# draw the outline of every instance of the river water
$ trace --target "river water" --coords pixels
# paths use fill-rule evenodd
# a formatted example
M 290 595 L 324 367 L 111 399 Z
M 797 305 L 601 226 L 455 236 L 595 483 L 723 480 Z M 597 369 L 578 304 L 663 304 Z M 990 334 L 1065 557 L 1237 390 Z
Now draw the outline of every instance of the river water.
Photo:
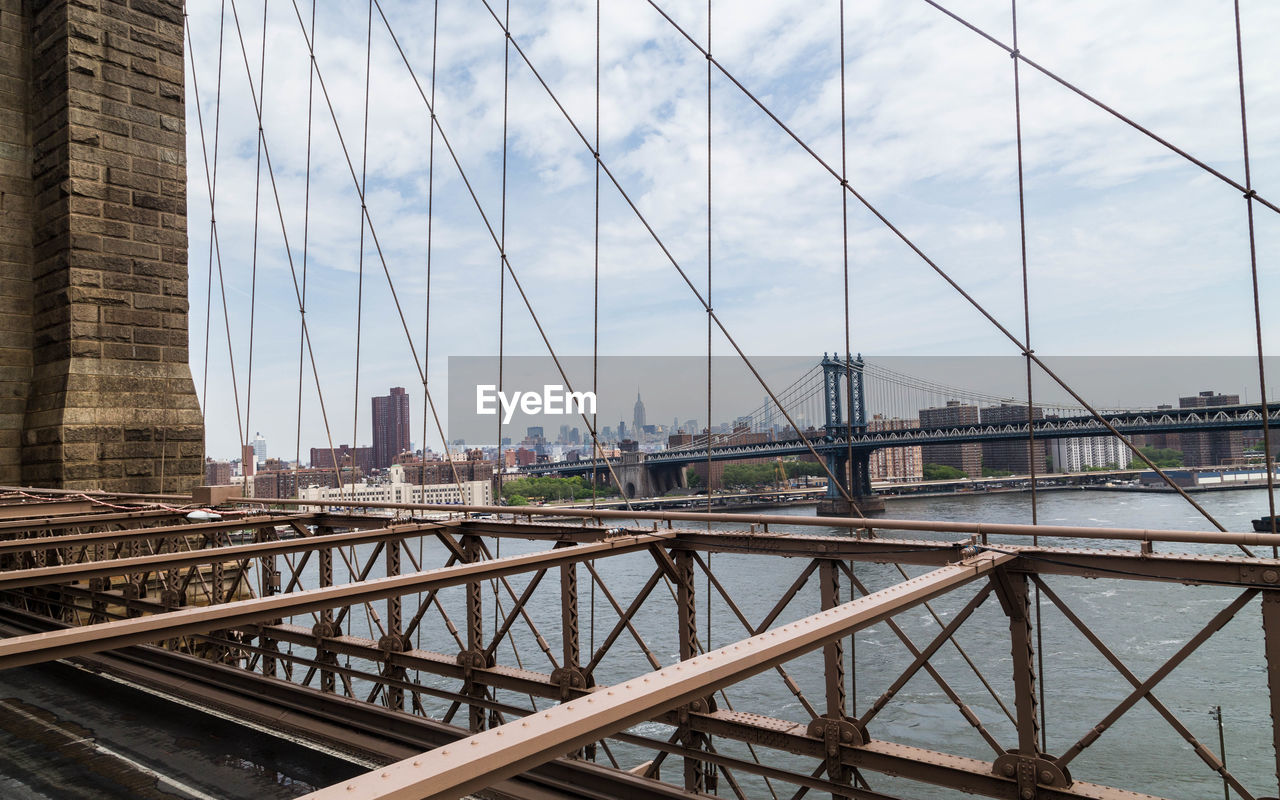
M 1276 793 L 1259 603 L 1256 598 L 1156 688 L 1155 694 L 1199 740 L 1218 750 L 1218 730 L 1210 710 L 1222 706 L 1228 768 L 1257 796 Z M 1151 674 L 1240 592 L 1231 588 L 1185 586 L 1120 578 L 1085 579 L 1050 576 L 1046 582 L 1142 680 Z M 1137 705 L 1070 764 L 1074 778 L 1172 798 L 1199 800 L 1222 795 L 1222 781 L 1145 701 Z M 1066 750 L 1129 694 L 1131 687 L 1045 598 L 1042 602 L 1048 751 L 1055 754 Z M 922 671 L 868 725 L 873 737 L 990 761 L 994 754 L 931 678 Z M 1070 490 L 1040 493 L 1039 520 L 1047 524 L 1213 530 L 1210 524 L 1177 495 Z M 753 626 L 759 623 L 806 565 L 806 559 L 721 554 L 712 556 L 713 572 Z M 993 595 L 960 629 L 956 638 L 1011 710 L 1013 705 L 1008 623 Z M 891 500 L 886 516 L 897 518 L 1029 522 L 1029 495 L 1022 493 Z M 856 635 L 854 693 L 859 713 L 875 700 L 913 659 L 890 628 L 880 624 Z M 931 662 L 1001 744 L 1016 746 L 1015 729 L 954 648 L 946 647 Z M 733 708 L 799 722 L 810 718 L 806 706 L 774 671 L 730 688 L 727 699 Z M 661 582 L 635 621 L 639 634 L 663 665 L 679 660 L 672 593 Z M 1264 489 L 1200 494 L 1196 498 L 1230 530 L 1250 531 L 1250 519 L 1266 512 Z M 698 576 L 699 636 L 716 648 L 748 636 L 747 632 L 712 587 L 709 611 L 705 578 Z M 597 560 L 596 568 L 624 607 L 655 569 L 651 557 L 639 554 Z M 600 644 L 617 619 L 601 591 L 592 592 L 581 574 L 584 652 Z M 597 669 L 597 681 L 609 684 L 652 669 L 626 632 Z M 538 590 L 529 611 L 558 659 L 558 583 L 552 575 Z M 784 667 L 812 706 L 823 708 L 823 683 L 820 653 L 793 660 Z M 869 776 L 874 789 L 921 800 L 968 796 L 904 780 Z M 923 606 L 895 618 L 918 647 L 925 647 L 940 627 Z M 818 611 L 818 584 L 813 578 L 795 596 L 777 624 Z M 903 579 L 894 566 L 859 563 L 855 572 L 872 592 Z M 525 625 L 513 628 L 522 664 L 536 669 L 550 668 Z M 971 585 L 932 603 L 944 623 L 978 591 Z M 422 647 L 450 651 L 438 618 L 423 634 Z M 804 770 L 806 762 L 757 750 L 764 763 Z M 624 767 L 634 767 L 646 755 L 617 744 L 612 749 Z M 1240 552 L 1232 547 L 1165 546 L 1157 549 L 1228 554 Z M 633 732 L 666 740 L 672 729 L 656 723 L 633 728 Z M 771 796 L 763 781 L 739 777 L 751 796 Z M 747 748 L 717 741 L 719 751 L 750 759 Z M 844 536 L 841 530 L 796 527 L 793 532 Z M 543 546 L 507 541 L 503 555 Z M 679 780 L 679 763 L 671 758 L 664 768 L 668 780 Z M 507 646 L 499 650 L 500 663 L 513 664 L 515 653 Z M 813 506 L 796 506 L 776 513 L 813 514 Z M 460 608 L 461 595 L 445 598 L 448 608 Z M 778 796 L 790 797 L 787 787 L 774 785 Z M 525 583 L 513 579 L 512 588 L 519 594 Z M 528 698 L 504 697 L 527 705 Z
M 1228 767 L 1256 796 L 1276 795 L 1259 602 L 1256 598 L 1156 688 L 1155 695 L 1202 741 L 1217 751 L 1218 731 L 1210 710 L 1222 706 Z M 1239 589 L 1183 586 L 1115 577 L 1088 579 L 1049 576 L 1045 581 L 1140 678 L 1144 680 L 1239 593 Z M 1070 765 L 1074 778 L 1180 800 L 1222 797 L 1222 783 L 1146 702 L 1137 705 Z M 1129 694 L 1130 686 L 1046 599 L 1041 602 L 1048 751 L 1064 752 Z M 871 737 L 991 761 L 995 755 L 928 675 L 921 671 L 868 725 Z M 1042 523 L 1213 530 L 1208 522 L 1176 495 L 1066 490 L 1040 493 L 1039 518 Z M 776 672 L 763 673 L 729 689 L 719 705 L 802 723 L 811 717 L 805 701 L 822 711 L 824 687 L 820 652 L 790 661 L 784 668 L 805 699 L 799 698 Z M 713 572 L 752 626 L 758 625 L 808 563 L 807 559 L 722 554 L 710 556 Z M 316 771 L 305 768 L 304 759 L 283 760 L 268 749 L 231 743 L 219 763 L 245 765 L 243 778 L 198 774 L 183 779 L 237 797 L 236 780 L 260 782 L 263 772 L 285 777 L 255 789 L 253 797 L 291 797 L 316 784 L 320 765 L 332 760 L 316 754 Z M 913 659 L 890 628 L 882 624 L 856 634 L 849 689 L 857 714 L 867 708 Z M 886 516 L 897 518 L 1029 522 L 1029 494 L 1005 493 L 890 500 Z M 956 638 L 1010 709 L 1013 705 L 1008 621 L 992 596 L 960 629 Z M 1002 745 L 1015 746 L 1014 727 L 955 649 L 947 645 L 930 662 Z M 661 581 L 635 618 L 636 631 L 661 665 L 678 661 L 675 606 L 671 589 Z M 747 637 L 748 632 L 700 571 L 696 582 L 700 640 L 717 648 Z M 593 564 L 619 605 L 627 606 L 656 568 L 648 553 L 599 558 Z M 593 588 L 586 569 L 579 569 L 583 659 L 603 642 L 618 619 L 603 591 Z M 1250 531 L 1250 519 L 1266 512 L 1265 490 L 1197 494 L 1197 499 L 1230 530 Z M 559 580 L 552 571 L 534 592 L 527 611 L 554 658 L 560 659 Z M 625 631 L 596 667 L 598 683 L 616 683 L 653 669 L 643 650 Z M 171 759 L 149 759 L 129 737 L 111 737 L 111 725 L 50 704 L 49 719 L 78 724 L 81 734 L 159 768 Z M 554 666 L 523 619 L 498 651 L 499 664 L 549 672 Z M 910 800 L 942 800 L 968 796 L 906 780 L 868 774 L 872 789 Z M 451 655 L 461 648 L 436 609 L 430 609 L 414 639 L 415 646 Z M 920 606 L 895 618 L 916 645 L 923 648 L 940 629 L 928 610 Z M 812 578 L 793 597 L 775 626 L 819 610 L 818 582 Z M 387 607 L 354 608 L 344 627 L 350 634 L 376 637 Z M 895 566 L 857 563 L 856 575 L 872 592 L 903 580 Z M 483 594 L 489 635 L 512 603 L 503 588 L 487 586 Z M 977 592 L 971 584 L 932 602 L 944 624 Z M 750 798 L 790 797 L 794 791 L 740 773 L 736 775 Z M 808 772 L 813 762 L 758 748 L 756 755 L 767 765 Z M 463 628 L 465 602 L 461 587 L 441 593 L 440 600 L 455 626 Z M 413 559 L 427 568 L 442 565 L 449 556 L 439 544 L 413 544 Z M 614 742 L 609 749 L 625 769 L 640 764 L 652 754 Z M 546 549 L 547 543 L 505 540 L 495 556 Z M 666 741 L 673 729 L 653 722 L 631 728 L 632 733 Z M 842 530 L 783 526 L 773 531 L 846 537 Z M 747 759 L 754 757 L 744 746 L 716 739 L 719 752 Z M 448 713 L 448 700 L 423 696 L 427 711 L 438 718 Z M 85 798 L 119 796 L 90 781 L 81 786 Z M 1158 549 L 1233 554 L 1236 548 L 1169 546 Z M 360 546 L 345 554 L 358 571 L 373 546 Z M 422 675 L 423 685 L 456 692 L 457 682 Z M 680 781 L 680 763 L 673 757 L 662 768 L 666 780 Z M 530 698 L 499 692 L 498 700 L 527 708 Z M 773 513 L 811 515 L 812 505 L 780 509 Z M 530 575 L 510 578 L 513 593 L 523 592 Z M 314 564 L 304 567 L 304 586 L 317 585 Z M 345 560 L 335 557 L 339 583 L 347 579 Z M 405 619 L 413 617 L 417 599 L 405 597 Z M 6 696 L 33 703 L 31 692 L 15 691 Z M 955 537 L 912 533 L 913 538 L 947 541 Z M 356 694 L 366 696 L 372 686 L 356 680 Z M 167 796 L 188 796 L 167 784 Z M 452 721 L 466 725 L 465 710 Z M 292 620 L 310 626 L 310 615 Z M 732 794 L 722 780 L 720 795 Z M 912 576 L 927 570 L 908 566 Z

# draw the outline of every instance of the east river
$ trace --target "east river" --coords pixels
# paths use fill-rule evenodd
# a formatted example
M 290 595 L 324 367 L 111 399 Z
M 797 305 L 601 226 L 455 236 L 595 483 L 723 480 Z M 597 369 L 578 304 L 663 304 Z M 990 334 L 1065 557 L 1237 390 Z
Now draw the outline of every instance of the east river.
M 108 705 L 117 701 L 68 672 L 65 695 L 16 671 L 0 687 L 16 729 L 0 724 L 0 746 L 29 754 L 0 768 L 0 793 L 9 798 L 73 796 L 51 787 L 75 785 L 77 798 L 141 796 L 138 785 L 151 785 L 163 797 L 289 797 L 363 769 L 316 753 L 311 759 L 290 745 L 273 746 L 259 734 L 230 735 L 219 721 L 183 723 L 169 740 L 150 742 L 127 731 L 145 704 Z M 1276 794 L 1259 602 L 1256 598 L 1155 689 L 1155 695 L 1201 742 L 1218 751 L 1218 728 L 1210 710 L 1222 706 L 1228 768 L 1256 795 Z M 1240 593 L 1239 589 L 1168 584 L 1116 576 L 1093 579 L 1048 576 L 1045 581 L 1139 677 L 1144 680 Z M 1195 800 L 1222 796 L 1222 782 L 1148 703 L 1140 702 L 1069 765 L 1074 778 L 1166 797 Z M 1131 687 L 1049 601 L 1041 599 L 1048 752 L 1066 751 L 1130 693 Z M 921 672 L 868 724 L 872 737 L 988 761 L 995 755 L 928 674 Z M 1210 524 L 1177 495 L 1070 490 L 1040 493 L 1039 520 L 1046 524 L 1213 530 Z M 808 563 L 806 559 L 720 554 L 710 556 L 713 572 L 751 624 L 758 625 Z M 1029 494 L 1006 493 L 890 500 L 886 516 L 895 518 L 1029 522 Z M 955 636 L 1010 709 L 1013 704 L 1008 620 L 992 595 Z M 855 713 L 864 711 L 913 659 L 892 630 L 881 624 L 856 635 Z M 1013 725 L 953 647 L 947 645 L 931 661 L 997 740 L 1010 748 L 1017 743 Z M 770 671 L 727 689 L 727 704 L 736 709 L 804 723 L 810 712 L 777 672 Z M 634 620 L 640 637 L 664 666 L 678 660 L 674 593 L 661 581 Z M 699 639 L 717 648 L 747 637 L 747 631 L 699 570 L 697 588 Z M 110 762 L 144 765 L 129 786 L 111 785 L 102 774 L 89 774 L 49 750 L 49 736 L 94 743 Z M 1264 489 L 1196 494 L 1196 498 L 1230 530 L 1244 531 L 1267 509 Z M 648 553 L 600 558 L 593 565 L 624 608 L 655 571 Z M 586 569 L 579 569 L 583 657 L 602 643 L 618 619 L 601 590 L 592 590 Z M 555 658 L 560 659 L 559 582 L 552 571 L 534 593 L 528 612 Z M 595 670 L 598 683 L 615 683 L 651 670 L 650 662 L 625 632 Z M 498 651 L 498 663 L 550 673 L 551 665 L 522 619 Z M 824 707 L 821 655 L 814 652 L 784 667 L 809 704 Z M 871 789 L 913 800 L 971 797 L 919 783 L 869 774 Z M 426 614 L 414 646 L 451 655 L 460 648 L 435 609 Z M 923 648 L 939 631 L 939 623 L 921 606 L 895 618 L 916 645 Z M 817 578 L 811 578 L 777 619 L 779 625 L 819 610 Z M 873 592 L 903 579 L 894 565 L 857 563 L 856 576 Z M 352 635 L 378 635 L 376 617 L 387 618 L 381 602 L 370 612 L 354 607 L 346 627 Z M 488 633 L 512 605 L 505 589 L 486 585 L 484 597 Z M 974 584 L 932 602 L 944 624 L 976 593 Z M 756 752 L 766 764 L 808 773 L 813 762 L 759 748 Z M 439 596 L 454 624 L 463 627 L 463 595 L 460 587 Z M 626 769 L 652 756 L 616 742 L 610 750 Z M 428 568 L 442 565 L 448 554 L 430 543 L 413 555 Z M 546 548 L 546 543 L 505 540 L 496 556 Z M 738 774 L 748 797 L 773 797 L 764 781 Z M 673 729 L 646 722 L 630 732 L 666 741 Z M 1238 554 L 1236 547 L 1157 546 L 1158 550 Z M 772 531 L 847 536 L 842 530 L 781 525 Z M 751 759 L 746 748 L 717 738 L 718 752 Z M 423 696 L 429 714 L 443 717 L 450 702 Z M 421 676 L 423 684 L 456 692 L 457 682 Z M 669 758 L 662 777 L 680 781 L 680 761 Z M 498 693 L 501 702 L 527 707 L 529 697 Z M 813 514 L 812 505 L 775 510 L 777 514 Z M 372 547 L 346 552 L 358 568 Z M 53 724 L 67 733 L 26 733 L 22 726 L 44 729 Z M 526 586 L 528 575 L 509 579 L 516 595 Z M 795 788 L 774 782 L 777 797 L 791 797 Z M 952 541 L 956 536 L 912 534 L 910 538 Z M 335 557 L 339 583 L 347 578 L 344 560 Z M 412 617 L 417 599 L 406 597 L 405 619 Z M 216 763 L 219 770 L 183 767 L 187 763 Z M 355 680 L 356 694 L 367 695 L 370 685 Z M 1136 544 L 1117 542 L 1106 546 L 1136 550 Z M 317 585 L 313 565 L 303 584 Z M 848 581 L 842 581 L 842 599 L 849 599 Z M 310 626 L 310 615 L 292 621 Z M 906 567 L 913 576 L 926 568 Z M 720 794 L 732 795 L 722 780 Z M 465 710 L 453 722 L 465 724 Z

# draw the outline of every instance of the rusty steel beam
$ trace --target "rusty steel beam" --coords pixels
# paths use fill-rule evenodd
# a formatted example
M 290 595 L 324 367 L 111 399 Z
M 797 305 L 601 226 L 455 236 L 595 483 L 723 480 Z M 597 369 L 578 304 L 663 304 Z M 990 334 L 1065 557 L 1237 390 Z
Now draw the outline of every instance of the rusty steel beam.
M 990 762 L 873 740 L 864 746 L 841 746 L 838 757 L 843 764 L 943 786 L 963 785 L 986 796 L 1016 798 L 1016 783 L 991 773 Z M 826 742 L 808 735 L 804 724 L 723 710 L 709 713 L 692 712 L 687 716 L 691 729 L 711 735 L 817 759 L 828 758 Z M 452 656 L 421 651 L 385 654 L 369 639 L 345 636 L 324 642 L 326 649 L 375 662 L 385 656 L 411 669 L 460 678 L 461 670 Z M 500 667 L 477 670 L 476 681 L 522 693 L 530 692 L 547 697 L 558 697 L 560 687 L 546 675 Z M 1068 788 L 1039 787 L 1040 797 L 1061 800 L 1072 798 L 1156 800 L 1150 797 L 1077 781 Z M 729 766 L 816 789 L 822 789 L 829 782 L 808 780 L 797 774 L 734 760 Z M 273 636 L 299 645 L 314 646 L 316 640 L 309 629 L 296 626 L 269 626 Z M 281 690 L 315 692 L 288 684 L 263 684 L 255 696 L 277 698 Z M 182 685 L 202 696 L 207 691 L 190 685 L 192 669 L 204 670 L 203 662 L 194 659 L 182 672 Z M 156 650 L 131 648 L 120 653 L 151 653 L 147 658 L 188 657 Z M 621 734 L 617 738 L 639 745 L 656 747 L 661 743 Z M 729 762 L 713 753 L 698 751 L 703 760 L 714 763 Z M 237 671 L 211 664 L 207 669 L 216 670 L 238 681 Z M 389 718 L 372 731 L 380 733 L 399 726 Z M 677 754 L 694 754 L 679 746 L 669 744 L 666 749 Z M 349 715 L 366 704 L 356 704 L 335 713 Z M 655 719 L 675 724 L 673 712 Z M 355 701 L 335 696 L 334 701 L 347 706 Z M 333 717 L 357 725 L 352 716 Z M 248 626 L 249 632 L 263 632 L 263 628 Z M 574 691 L 579 699 L 590 691 Z M 597 687 L 597 693 L 613 687 Z M 989 584 L 980 595 L 991 592 Z M 386 713 L 373 707 L 371 712 Z
M 14 532 L 26 532 L 34 530 L 52 530 L 91 525 L 122 524 L 138 521 L 146 521 L 158 519 L 176 519 L 186 517 L 186 510 L 172 511 L 164 509 L 146 509 L 126 512 L 116 511 L 63 516 L 46 516 L 0 520 L 0 540 L 5 540 Z
M 82 515 L 90 512 L 97 506 L 88 500 L 62 500 L 34 501 L 24 500 L 19 502 L 9 503 L 0 503 L 0 518 L 4 520 L 35 517 L 55 517 L 61 515 Z
M 618 511 L 596 509 L 531 506 L 506 506 L 388 503 L 357 501 L 328 501 L 280 500 L 260 501 L 234 497 L 230 502 L 240 505 L 288 505 L 442 511 L 458 514 L 473 513 L 531 517 L 536 516 L 678 522 L 725 522 L 748 525 L 779 526 L 841 527 L 853 530 L 872 531 L 876 529 L 966 534 L 978 536 L 1015 536 L 1057 538 L 1123 540 L 1148 543 L 1161 542 L 1269 546 L 1280 546 L 1280 534 L 1262 533 L 1043 525 L 957 521 L 915 520 L 773 515 L 736 513 Z
M 861 745 L 840 745 L 839 759 L 848 767 L 899 776 L 924 783 L 947 787 L 964 787 L 964 791 L 989 797 L 1016 800 L 1020 797 L 1016 780 L 995 774 L 989 761 L 960 756 L 889 742 L 873 740 Z M 755 744 L 788 753 L 819 759 L 827 757 L 826 745 L 822 740 L 806 735 L 807 725 L 786 720 L 772 719 L 753 714 L 720 710 L 711 714 L 690 714 L 690 726 L 717 736 Z M 1160 800 L 1153 796 L 1076 780 L 1068 787 L 1036 786 L 1036 800 Z
M 35 550 L 49 550 L 177 535 L 185 536 L 239 530 L 247 530 L 278 525 L 287 525 L 293 521 L 307 522 L 313 515 L 291 515 L 262 516 L 198 523 L 192 523 L 88 533 L 0 540 L 0 555 Z
M 1263 593 L 1261 611 L 1268 687 L 1269 691 L 1269 708 L 1272 727 L 1272 744 L 1275 769 L 1273 773 L 1280 785 L 1280 592 L 1268 591 Z
M 672 534 L 660 533 L 619 537 L 604 542 L 564 548 L 360 582 L 170 612 L 4 640 L 0 640 L 0 669 L 45 661 L 195 633 L 202 633 L 292 615 L 384 599 L 393 596 L 420 592 L 554 566 L 585 559 L 637 551 L 671 538 Z
M 47 567 L 0 572 L 0 591 L 37 586 L 46 586 L 98 577 L 107 577 L 152 569 L 167 569 L 213 562 L 217 564 L 269 555 L 375 542 L 439 530 L 451 523 L 419 523 L 328 535 L 234 545 L 122 558 L 98 560 Z
M 625 683 L 472 736 L 454 746 L 437 749 L 308 795 L 313 800 L 354 797 L 417 800 L 421 798 L 454 798 L 552 759 L 556 756 L 770 668 L 819 647 L 831 639 L 844 636 L 989 574 L 995 567 L 1013 560 L 1014 556 L 984 553 L 753 637 L 630 680 Z

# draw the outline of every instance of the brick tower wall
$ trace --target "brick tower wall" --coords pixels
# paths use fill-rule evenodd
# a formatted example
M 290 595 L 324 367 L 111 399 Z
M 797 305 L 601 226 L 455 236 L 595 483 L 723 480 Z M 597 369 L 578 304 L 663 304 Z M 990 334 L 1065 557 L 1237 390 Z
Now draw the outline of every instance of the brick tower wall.
M 203 479 L 203 423 L 188 365 L 183 34 L 181 4 L 176 0 L 0 0 L 0 201 L 5 204 L 0 240 L 0 475 L 5 483 L 117 491 L 184 492 Z

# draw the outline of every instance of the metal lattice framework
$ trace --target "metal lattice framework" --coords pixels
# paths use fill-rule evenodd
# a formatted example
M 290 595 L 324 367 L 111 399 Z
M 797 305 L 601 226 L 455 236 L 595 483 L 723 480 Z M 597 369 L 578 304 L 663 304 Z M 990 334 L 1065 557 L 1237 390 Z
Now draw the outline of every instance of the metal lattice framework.
M 1280 543 L 1276 535 L 894 520 L 865 521 L 785 516 L 615 511 L 404 506 L 348 512 L 270 511 L 241 500 L 220 521 L 182 521 L 192 505 L 175 498 L 80 496 L 73 500 L 23 490 L 0 505 L 6 519 L 0 547 L 0 594 L 6 605 L 0 669 L 65 658 L 115 672 L 162 691 L 202 697 L 226 710 L 390 764 L 315 797 L 455 797 L 488 789 L 510 795 L 669 797 L 691 792 L 786 796 L 814 791 L 856 798 L 913 797 L 912 785 L 951 787 L 993 798 L 1131 798 L 1148 796 L 1075 778 L 1068 767 L 1090 747 L 1107 747 L 1106 732 L 1140 703 L 1154 710 L 1200 758 L 1176 769 L 1216 771 L 1242 798 L 1263 798 L 1271 788 L 1247 785 L 1155 694 L 1162 681 L 1234 617 L 1258 613 L 1265 637 L 1266 677 L 1258 690 L 1280 698 L 1280 561 L 1248 552 Z M 1167 583 L 1229 590 L 1226 606 L 1186 629 L 1194 631 L 1165 662 L 1144 677 L 1074 609 L 1072 577 Z M 1040 692 L 1034 589 L 1113 667 L 1124 696 L 1092 725 L 1058 735 L 1078 738 L 1058 754 L 1044 751 L 1042 721 L 1060 718 Z M 955 707 L 984 758 L 895 742 L 880 722 L 909 683 L 926 675 Z M 906 653 L 878 697 L 858 707 L 856 635 L 883 624 Z M 769 572 L 785 560 L 797 576 L 778 596 L 759 597 L 710 559 L 732 553 Z M 959 642 L 993 613 L 1007 623 L 1006 646 L 971 657 Z M 792 717 L 760 705 L 762 679 L 794 699 Z M 849 537 L 775 532 L 833 525 L 847 527 Z M 910 617 L 922 608 L 937 621 L 924 638 Z M 613 566 L 625 561 L 638 586 L 619 587 Z M 713 601 L 720 610 L 714 633 L 699 612 Z M 920 571 L 885 582 L 887 563 Z M 969 664 L 957 679 L 956 652 Z

